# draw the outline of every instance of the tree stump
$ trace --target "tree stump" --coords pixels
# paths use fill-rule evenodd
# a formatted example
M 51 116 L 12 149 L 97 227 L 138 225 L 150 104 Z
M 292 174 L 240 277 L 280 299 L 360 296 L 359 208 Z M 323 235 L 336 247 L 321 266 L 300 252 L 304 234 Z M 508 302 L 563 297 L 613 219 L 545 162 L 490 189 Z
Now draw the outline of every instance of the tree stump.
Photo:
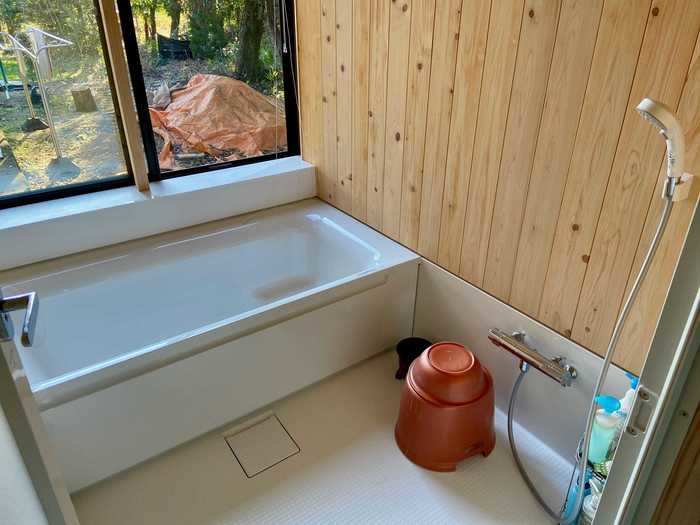
M 84 113 L 97 111 L 97 107 L 91 91 L 89 87 L 81 88 L 72 89 L 71 92 L 73 99 L 76 112 L 84 112 Z

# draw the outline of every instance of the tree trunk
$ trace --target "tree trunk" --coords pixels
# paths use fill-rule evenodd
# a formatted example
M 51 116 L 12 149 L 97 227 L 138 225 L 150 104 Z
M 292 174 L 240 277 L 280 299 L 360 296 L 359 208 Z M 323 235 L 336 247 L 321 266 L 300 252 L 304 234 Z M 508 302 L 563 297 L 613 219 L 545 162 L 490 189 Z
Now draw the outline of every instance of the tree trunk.
M 261 80 L 263 73 L 263 68 L 260 59 L 260 51 L 262 38 L 264 30 L 263 9 L 263 4 L 258 0 L 245 0 L 241 25 L 241 41 L 237 68 L 238 76 L 249 83 L 256 83 Z
M 283 24 L 282 16 L 279 12 L 279 3 L 275 0 L 265 0 L 266 8 L 266 16 L 268 31 L 273 39 L 274 45 L 278 55 L 277 59 L 281 61 L 282 53 L 282 39 L 281 24 Z
M 147 15 L 143 14 L 143 20 L 144 30 L 145 40 L 148 41 L 152 40 L 153 36 L 150 34 L 150 30 L 149 21 Z
M 170 32 L 170 38 L 177 39 L 179 36 L 179 30 L 182 8 L 181 0 L 169 0 L 167 6 L 167 10 L 169 15 L 171 19 Z
M 92 112 L 97 111 L 96 103 L 89 87 L 84 87 L 82 88 L 76 88 L 71 90 L 76 112 Z
M 155 7 L 151 7 L 149 10 L 149 16 L 150 28 L 151 38 L 154 39 L 156 38 L 157 30 L 156 26 Z

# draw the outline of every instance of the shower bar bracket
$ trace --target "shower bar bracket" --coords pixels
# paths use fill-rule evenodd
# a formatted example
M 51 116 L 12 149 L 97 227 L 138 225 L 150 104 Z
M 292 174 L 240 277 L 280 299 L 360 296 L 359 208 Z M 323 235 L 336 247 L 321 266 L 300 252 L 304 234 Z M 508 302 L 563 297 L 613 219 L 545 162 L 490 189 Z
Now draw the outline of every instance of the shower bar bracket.
M 9 314 L 12 311 L 25 309 L 26 311 L 22 325 L 21 340 L 23 345 L 27 347 L 32 346 L 36 324 L 38 308 L 38 298 L 35 292 L 3 298 L 1 291 L 0 293 L 0 342 L 4 342 L 11 341 L 14 337 L 14 331 L 12 321 Z
M 489 331 L 488 339 L 495 345 L 508 351 L 520 359 L 521 363 L 520 367 L 524 372 L 531 366 L 543 373 L 564 387 L 571 386 L 573 381 L 577 376 L 577 371 L 573 366 L 566 364 L 564 357 L 548 358 L 529 346 L 524 341 L 524 334 L 521 332 L 515 332 L 512 334 L 508 334 L 496 328 L 492 328 Z

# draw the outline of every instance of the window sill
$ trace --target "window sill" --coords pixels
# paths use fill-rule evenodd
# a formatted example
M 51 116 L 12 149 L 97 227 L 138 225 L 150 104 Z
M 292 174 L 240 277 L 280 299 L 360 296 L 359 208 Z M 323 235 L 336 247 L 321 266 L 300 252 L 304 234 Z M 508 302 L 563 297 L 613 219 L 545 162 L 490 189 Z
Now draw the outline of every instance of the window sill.
M 0 271 L 35 262 L 143 237 L 312 197 L 316 195 L 314 167 L 297 156 L 285 158 L 169 179 L 151 184 L 150 192 L 142 193 L 132 186 L 12 208 L 0 211 Z

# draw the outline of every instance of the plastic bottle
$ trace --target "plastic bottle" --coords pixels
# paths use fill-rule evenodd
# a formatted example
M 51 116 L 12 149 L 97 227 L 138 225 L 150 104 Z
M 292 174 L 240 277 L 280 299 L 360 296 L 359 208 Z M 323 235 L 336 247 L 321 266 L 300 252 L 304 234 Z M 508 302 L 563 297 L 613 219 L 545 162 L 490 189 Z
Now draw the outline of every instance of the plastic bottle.
M 639 378 L 628 372 L 625 372 L 626 376 L 630 379 L 630 387 L 625 394 L 620 400 L 620 412 L 626 415 L 630 413 L 634 401 L 639 380 Z
M 593 479 L 590 482 L 590 494 L 585 497 L 579 517 L 578 525 L 592 525 L 600 500 L 603 488 L 597 480 Z
M 577 498 L 578 488 L 578 483 L 580 472 L 577 467 L 575 473 L 572 477 L 566 502 L 564 516 L 567 520 L 570 518 L 570 514 L 574 512 L 573 506 Z M 592 476 L 592 473 L 590 467 L 586 467 L 585 474 L 584 487 L 588 484 Z M 590 490 L 585 488 L 584 488 L 584 498 Z M 580 513 L 580 508 L 576 510 Z
M 605 462 L 619 426 L 624 423 L 625 417 L 619 412 L 621 404 L 619 400 L 611 396 L 597 396 L 595 399 L 596 403 L 603 408 L 597 411 L 593 425 L 589 450 L 589 462 L 594 464 Z

